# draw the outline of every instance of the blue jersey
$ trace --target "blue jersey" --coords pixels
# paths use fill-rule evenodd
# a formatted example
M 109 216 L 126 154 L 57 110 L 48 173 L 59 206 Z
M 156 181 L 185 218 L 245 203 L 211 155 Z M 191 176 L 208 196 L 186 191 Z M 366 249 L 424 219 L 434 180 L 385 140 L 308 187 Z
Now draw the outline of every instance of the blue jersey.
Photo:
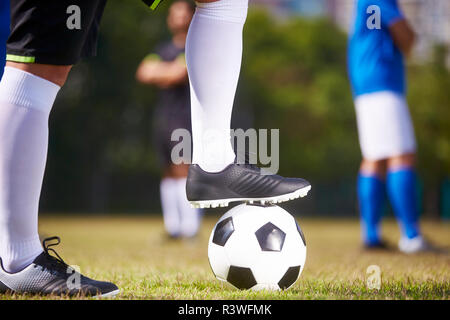
M 10 1 L 6 0 L 0 0 L 0 80 L 2 78 L 5 63 L 6 55 L 6 42 L 9 34 L 10 26 L 9 19 L 10 21 L 10 16 L 9 11 Z
M 351 30 L 348 48 L 348 69 L 354 97 L 362 94 L 386 90 L 404 94 L 406 89 L 404 63 L 402 53 L 394 43 L 389 31 L 389 27 L 398 20 L 403 18 L 402 14 L 398 6 L 397 0 L 358 0 L 355 10 L 353 30 Z M 372 5 L 376 5 L 378 10 L 373 9 Z

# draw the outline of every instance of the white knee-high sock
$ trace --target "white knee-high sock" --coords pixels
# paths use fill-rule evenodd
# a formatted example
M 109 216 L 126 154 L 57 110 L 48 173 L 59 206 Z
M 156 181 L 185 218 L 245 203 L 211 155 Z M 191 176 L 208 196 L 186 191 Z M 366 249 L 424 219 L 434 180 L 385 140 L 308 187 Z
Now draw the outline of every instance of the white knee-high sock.
M 185 237 L 192 237 L 196 235 L 199 229 L 201 220 L 201 210 L 193 208 L 190 205 L 186 195 L 186 178 L 176 179 L 177 191 L 177 204 L 178 208 L 181 218 L 181 235 Z
M 240 70 L 242 58 L 242 39 L 243 27 L 247 16 L 248 0 L 220 0 L 212 3 L 197 3 L 197 8 L 189 30 L 186 46 L 186 56 L 191 88 L 191 109 L 193 140 L 193 162 L 199 165 L 203 169 L 210 172 L 218 172 L 234 161 L 235 155 L 230 140 L 230 128 L 232 111 Z
M 54 101 L 60 87 L 46 80 L 15 68 L 6 67 L 0 86 L 0 256 L 5 270 L 12 272 L 18 271 L 30 264 L 42 251 L 38 233 L 38 206 L 46 162 L 48 143 L 48 117 Z
M 170 235 L 175 237 L 181 235 L 181 219 L 178 208 L 177 203 L 178 193 L 176 179 L 172 178 L 165 178 L 161 180 L 160 187 L 161 204 L 163 213 L 164 223 L 166 230 Z

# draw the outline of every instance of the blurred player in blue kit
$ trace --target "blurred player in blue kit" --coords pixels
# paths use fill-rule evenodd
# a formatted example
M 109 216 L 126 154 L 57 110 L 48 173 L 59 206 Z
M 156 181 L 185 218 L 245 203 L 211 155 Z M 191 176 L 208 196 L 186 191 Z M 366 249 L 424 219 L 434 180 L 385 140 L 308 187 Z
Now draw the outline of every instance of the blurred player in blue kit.
M 417 205 L 416 186 L 417 180 L 415 167 L 416 155 L 416 141 L 412 122 L 405 96 L 406 88 L 404 59 L 410 53 L 414 43 L 415 34 L 403 15 L 396 0 L 382 0 L 378 1 L 360 0 L 356 4 L 353 29 L 350 33 L 348 52 L 348 61 L 349 75 L 354 97 L 360 146 L 363 157 L 358 177 L 357 188 L 364 244 L 366 248 L 383 248 L 387 245 L 381 240 L 380 223 L 386 191 L 395 214 L 401 228 L 401 238 L 398 245 L 401 252 L 412 253 L 429 248 L 422 236 L 419 226 L 419 214 Z

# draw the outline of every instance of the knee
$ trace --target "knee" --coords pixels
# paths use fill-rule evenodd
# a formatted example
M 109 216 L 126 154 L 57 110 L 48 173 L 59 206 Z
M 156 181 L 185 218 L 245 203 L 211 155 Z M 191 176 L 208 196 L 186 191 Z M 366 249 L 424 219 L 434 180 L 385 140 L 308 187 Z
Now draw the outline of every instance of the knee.
M 245 23 L 247 15 L 248 7 L 248 0 L 197 0 L 197 13 L 206 16 L 214 17 L 215 19 L 229 22 L 241 24 Z
M 69 73 L 72 67 L 73 66 L 63 66 L 51 65 L 28 63 L 20 63 L 8 61 L 6 65 L 18 69 L 25 71 L 56 84 L 61 87 L 63 86 L 67 79 Z
M 415 154 L 411 153 L 412 154 L 405 154 L 389 158 L 388 161 L 388 167 L 390 170 L 395 169 L 409 167 L 413 167 L 415 166 L 416 158 Z
M 385 175 L 386 169 L 386 161 L 384 160 L 375 160 L 363 159 L 361 163 L 360 170 L 361 173 L 367 175 L 375 175 L 379 177 L 383 177 Z

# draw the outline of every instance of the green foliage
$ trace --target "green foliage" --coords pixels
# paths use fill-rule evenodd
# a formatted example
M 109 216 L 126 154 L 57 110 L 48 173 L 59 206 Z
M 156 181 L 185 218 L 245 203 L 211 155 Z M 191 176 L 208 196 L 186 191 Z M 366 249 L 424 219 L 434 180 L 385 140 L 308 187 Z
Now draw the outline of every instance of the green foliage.
M 331 181 L 353 173 L 360 157 L 357 141 L 355 119 L 351 94 L 346 72 L 346 35 L 341 32 L 327 20 L 305 20 L 297 17 L 286 21 L 277 21 L 265 11 L 255 11 L 250 14 L 245 33 L 245 55 L 243 67 L 243 79 L 255 106 L 256 127 L 267 128 L 280 128 L 281 173 L 292 175 L 300 174 L 316 181 Z
M 445 63 L 445 59 L 446 53 L 444 47 L 436 47 L 435 52 L 431 61 L 425 65 L 417 66 L 412 66 L 409 71 L 409 82 L 410 87 L 408 99 L 414 121 L 417 137 L 419 144 L 419 164 L 425 180 L 431 184 L 450 176 L 450 72 Z

